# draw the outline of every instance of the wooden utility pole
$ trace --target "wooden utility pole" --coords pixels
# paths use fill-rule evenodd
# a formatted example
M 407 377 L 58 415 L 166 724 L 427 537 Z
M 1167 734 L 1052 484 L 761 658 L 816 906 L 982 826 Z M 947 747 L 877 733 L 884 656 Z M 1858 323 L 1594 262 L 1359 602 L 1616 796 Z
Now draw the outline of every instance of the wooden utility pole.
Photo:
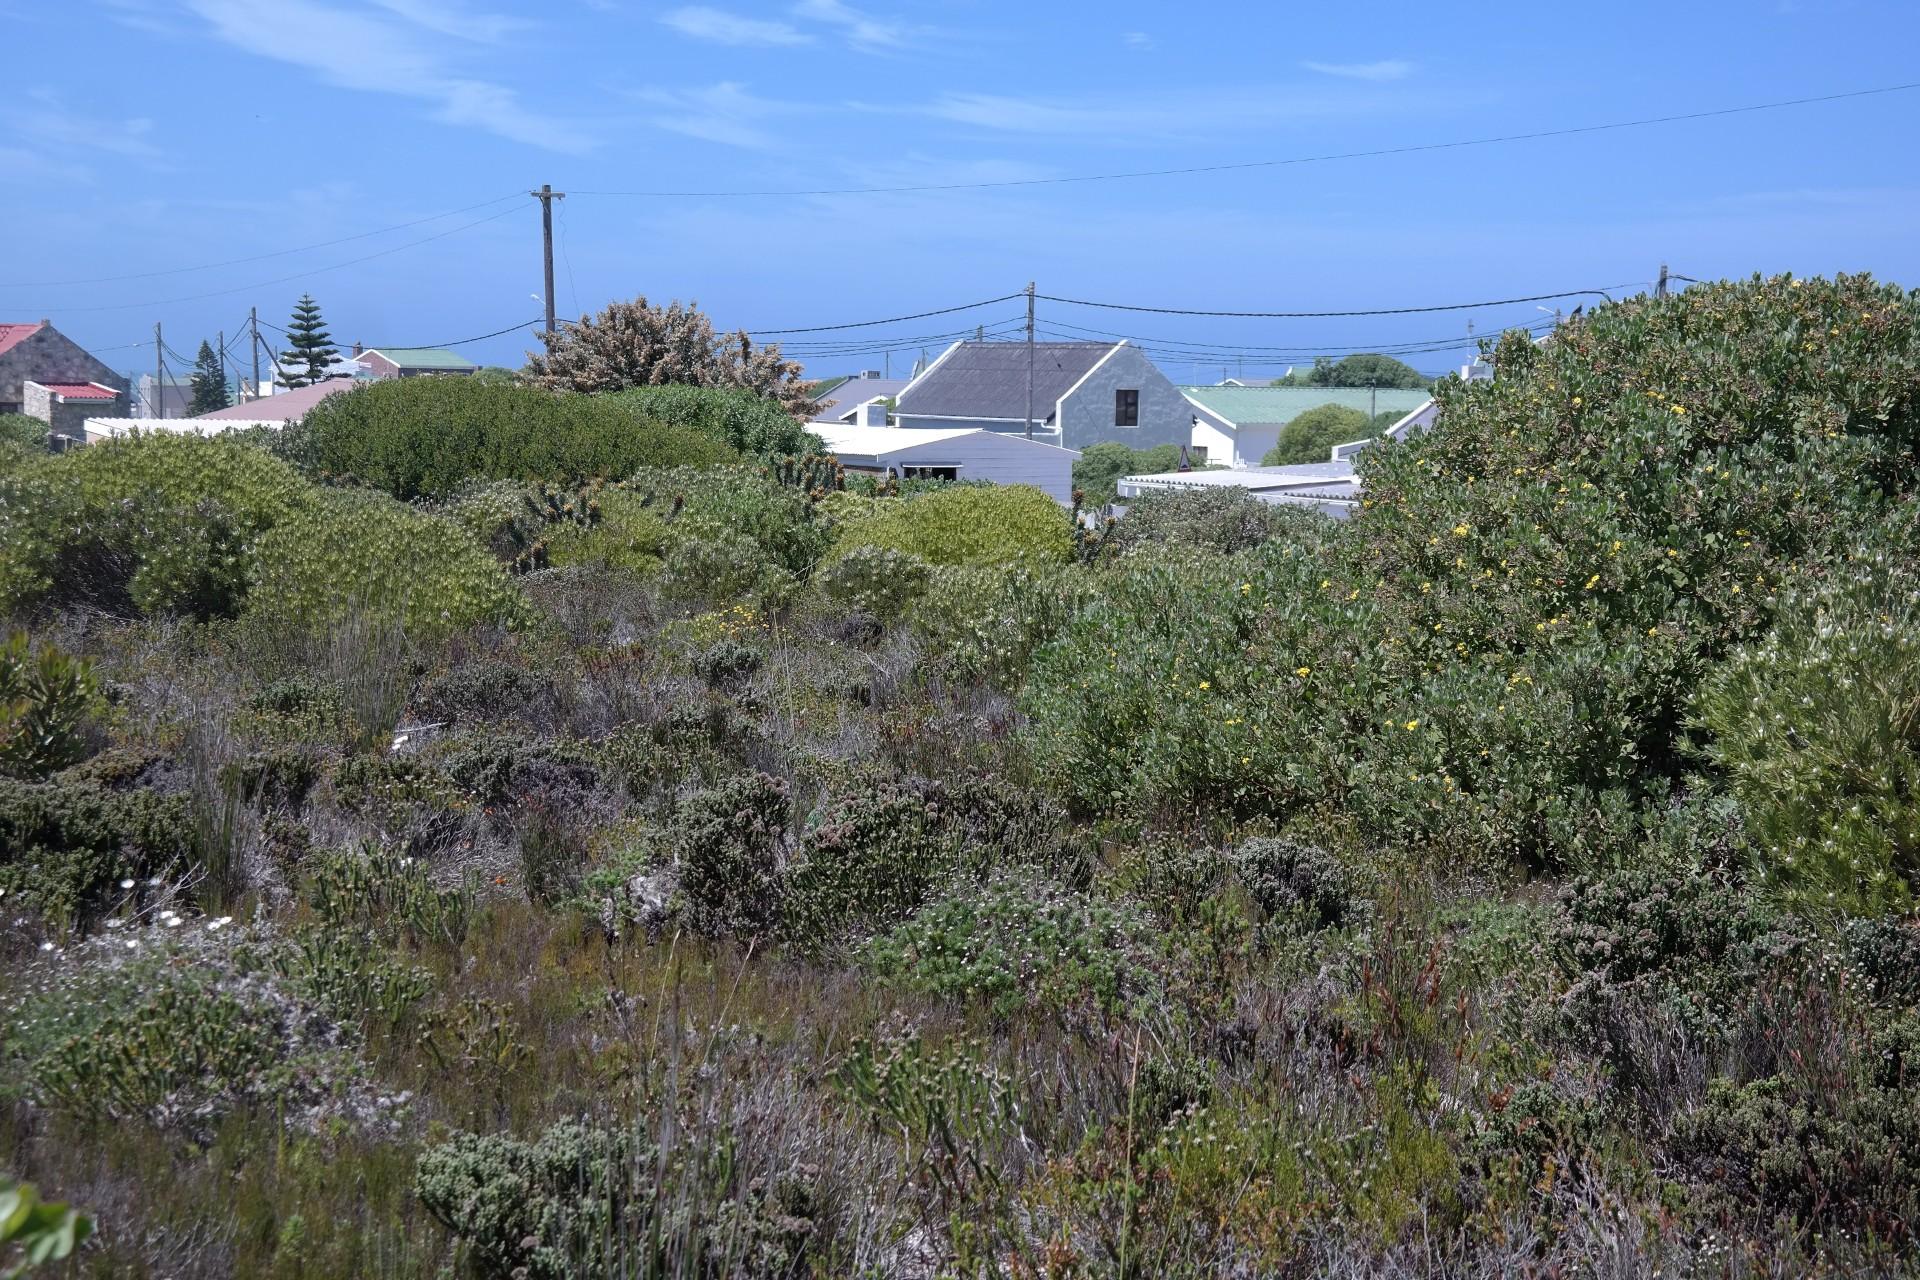
M 260 340 L 258 331 L 257 308 L 250 307 L 249 321 L 251 336 L 252 366 L 252 394 L 255 399 L 260 398 Z
M 553 252 L 552 200 L 564 198 L 565 193 L 553 191 L 550 184 L 543 184 L 542 188 L 529 194 L 541 202 L 542 214 L 544 276 L 545 331 L 550 335 L 555 332 L 555 294 Z
M 1033 407 L 1035 366 L 1035 283 L 1030 281 L 1026 289 L 1026 325 L 1025 330 L 1026 352 L 1026 412 L 1025 435 L 1029 441 L 1034 437 L 1034 411 Z
M 226 366 L 226 345 L 224 339 L 224 329 L 216 331 L 219 344 L 217 349 L 222 391 L 226 393 L 228 384 Z
M 155 418 L 165 419 L 165 410 L 162 377 L 164 367 L 162 329 L 160 321 L 155 323 L 155 374 L 152 393 L 148 408 Z
M 1667 263 L 1661 263 L 1656 286 L 1656 297 L 1661 298 L 1667 297 L 1669 292 L 1669 269 Z

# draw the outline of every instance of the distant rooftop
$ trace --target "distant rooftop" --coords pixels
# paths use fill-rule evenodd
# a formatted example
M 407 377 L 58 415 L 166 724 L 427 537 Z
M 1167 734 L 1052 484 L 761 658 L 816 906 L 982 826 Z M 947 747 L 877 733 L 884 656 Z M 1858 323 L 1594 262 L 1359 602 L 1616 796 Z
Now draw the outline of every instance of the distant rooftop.
M 1028 345 L 1017 341 L 968 341 L 959 343 L 907 387 L 896 405 L 896 415 L 1024 420 L 1027 410 Z M 1033 411 L 1036 422 L 1050 421 L 1057 401 L 1116 347 L 1116 342 L 1044 342 L 1033 344 Z
M 452 371 L 473 371 L 479 366 L 450 350 L 439 348 L 411 348 L 389 347 L 371 349 L 361 353 L 356 359 L 369 355 L 378 354 L 400 368 Z
M 359 383 L 351 377 L 334 377 L 283 393 L 254 399 L 196 416 L 196 420 L 243 422 L 279 422 L 300 420 L 316 405 L 328 397 L 353 388 Z
M 46 321 L 30 323 L 0 323 L 0 355 L 36 333 L 45 326 Z
M 109 401 L 119 398 L 120 392 L 113 388 L 93 383 L 76 384 L 66 383 L 43 383 L 47 390 L 68 400 Z

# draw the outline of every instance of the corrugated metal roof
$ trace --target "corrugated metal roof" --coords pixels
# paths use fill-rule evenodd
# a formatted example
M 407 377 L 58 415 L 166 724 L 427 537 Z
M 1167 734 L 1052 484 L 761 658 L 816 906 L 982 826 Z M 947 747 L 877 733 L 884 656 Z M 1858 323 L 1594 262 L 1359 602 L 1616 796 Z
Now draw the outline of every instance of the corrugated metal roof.
M 950 441 L 958 438 L 985 434 L 1004 440 L 1012 440 L 1023 446 L 1042 449 L 1077 457 L 1075 451 L 1038 441 L 1029 441 L 1019 435 L 970 427 L 953 428 L 865 427 L 832 422 L 809 422 L 806 429 L 821 439 L 831 454 L 880 458 L 920 446 Z
M 0 323 L 0 355 L 40 331 L 45 326 L 44 322 L 32 323 Z
M 301 420 L 314 406 L 327 397 L 350 389 L 358 384 L 353 378 L 338 377 L 282 393 L 237 404 L 196 416 L 196 420 L 234 421 L 241 422 L 267 421 L 280 422 Z
M 116 399 L 120 393 L 115 389 L 97 384 L 46 383 L 42 385 L 52 392 L 70 400 L 97 400 L 104 401 Z
M 1332 402 L 1364 413 L 1393 411 L 1404 414 L 1423 405 L 1430 398 L 1427 390 L 1298 387 L 1186 386 L 1179 388 L 1188 399 L 1236 426 L 1281 426 L 1307 410 Z
M 963 342 L 913 383 L 899 396 L 895 413 L 936 417 L 1024 420 L 1027 410 L 1027 343 L 1014 341 L 1000 342 Z M 1057 401 L 1119 344 L 1100 342 L 1049 342 L 1033 344 L 1033 410 L 1036 422 L 1050 421 Z
M 392 347 L 373 349 L 363 352 L 362 356 L 378 354 L 400 368 L 409 368 L 451 370 L 475 370 L 478 366 L 450 350 L 435 348 L 405 348 Z

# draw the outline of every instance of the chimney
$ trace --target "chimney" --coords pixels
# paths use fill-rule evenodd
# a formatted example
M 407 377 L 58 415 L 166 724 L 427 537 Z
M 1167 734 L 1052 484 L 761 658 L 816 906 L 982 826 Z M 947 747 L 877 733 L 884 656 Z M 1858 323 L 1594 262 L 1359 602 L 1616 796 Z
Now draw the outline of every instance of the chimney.
M 863 370 L 856 375 L 857 378 L 862 380 L 879 379 L 882 375 L 880 371 L 872 370 Z
M 357 360 L 364 352 L 361 342 L 355 341 L 352 348 L 352 357 Z
M 863 427 L 888 427 L 888 407 L 884 400 L 877 399 L 859 405 L 855 412 L 855 425 Z

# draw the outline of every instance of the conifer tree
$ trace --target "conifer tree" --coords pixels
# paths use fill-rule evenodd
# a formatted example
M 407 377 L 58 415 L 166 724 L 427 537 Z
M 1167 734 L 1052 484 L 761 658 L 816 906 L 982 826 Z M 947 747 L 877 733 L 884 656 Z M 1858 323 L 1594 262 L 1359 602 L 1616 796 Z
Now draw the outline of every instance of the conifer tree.
M 228 407 L 230 401 L 225 373 L 218 356 L 209 343 L 203 340 L 199 347 L 190 381 L 191 398 L 190 413 L 195 416 Z
M 303 295 L 294 309 L 288 329 L 289 348 L 280 357 L 283 378 L 289 387 L 302 387 L 323 380 L 331 363 L 338 355 L 337 348 L 333 347 L 318 305 L 309 295 Z

